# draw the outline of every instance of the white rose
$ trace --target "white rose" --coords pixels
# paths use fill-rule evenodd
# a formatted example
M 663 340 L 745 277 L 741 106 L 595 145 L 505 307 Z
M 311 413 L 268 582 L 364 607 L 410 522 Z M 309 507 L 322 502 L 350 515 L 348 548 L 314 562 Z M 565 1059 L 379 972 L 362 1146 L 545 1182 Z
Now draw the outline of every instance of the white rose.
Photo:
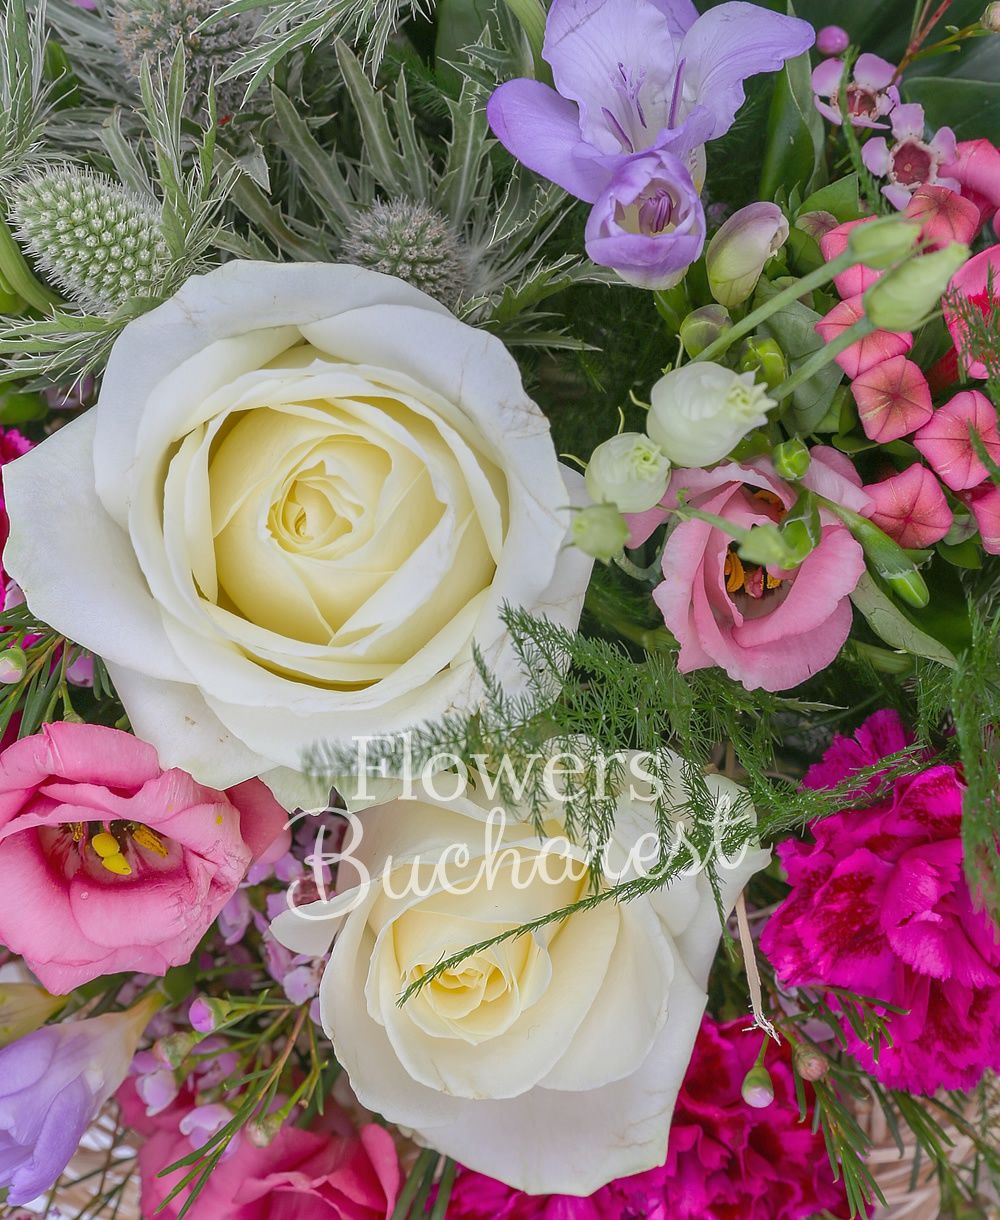
M 609 901 L 473 955 L 398 1006 L 401 992 L 443 958 L 585 897 L 590 892 L 583 851 L 568 849 L 575 875 L 563 877 L 564 858 L 551 854 L 539 869 L 540 841 L 526 823 L 508 825 L 486 853 L 488 806 L 462 796 L 452 800 L 398 800 L 367 810 L 360 819 L 361 843 L 349 842 L 338 876 L 339 895 L 281 914 L 271 926 L 278 939 L 292 950 L 316 956 L 326 953 L 336 932 L 319 995 L 324 1026 L 362 1104 L 464 1164 L 527 1192 L 589 1195 L 609 1180 L 663 1164 L 671 1117 L 705 1007 L 707 979 L 720 936 L 720 918 L 707 873 L 678 876 L 668 887 L 620 905 Z M 631 849 L 647 872 L 657 857 L 651 785 L 626 778 L 618 810 L 610 865 L 619 874 Z M 726 911 L 751 875 L 767 862 L 768 854 L 755 847 L 717 870 Z M 685 809 L 680 759 L 670 754 L 669 808 Z M 708 775 L 706 782 L 721 804 L 731 806 L 739 788 L 727 779 Z M 550 834 L 562 834 L 561 806 L 552 805 Z M 454 777 L 438 776 L 436 792 L 453 792 Z M 753 817 L 740 807 L 731 816 Z
M 667 373 L 653 386 L 646 430 L 676 468 L 696 468 L 709 466 L 725 457 L 748 432 L 767 423 L 767 410 L 775 405 L 762 385 L 755 384 L 753 372 L 738 374 L 711 361 L 690 363 Z
M 136 732 L 157 746 L 163 766 L 180 766 L 217 788 L 278 767 L 300 769 L 304 750 L 317 741 L 384 733 L 476 703 L 480 691 L 470 649 L 474 639 L 500 677 L 515 680 L 515 665 L 498 612 L 504 601 L 576 625 L 590 562 L 565 543 L 571 500 L 541 411 L 525 396 L 515 363 L 497 339 L 460 323 L 441 304 L 398 280 L 350 266 L 233 262 L 188 282 L 173 299 L 128 326 L 114 347 L 96 408 L 47 439 L 3 475 L 12 535 L 4 559 L 36 616 L 104 658 Z

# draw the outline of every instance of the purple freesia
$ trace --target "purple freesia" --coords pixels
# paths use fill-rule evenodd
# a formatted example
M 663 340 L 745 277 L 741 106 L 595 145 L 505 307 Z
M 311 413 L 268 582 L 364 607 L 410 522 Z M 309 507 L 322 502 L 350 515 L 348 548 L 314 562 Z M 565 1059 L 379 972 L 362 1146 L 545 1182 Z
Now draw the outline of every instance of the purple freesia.
M 812 46 L 816 35 L 808 23 L 738 0 L 720 5 L 700 17 L 689 0 L 552 0 L 542 54 L 552 69 L 555 90 L 535 80 L 517 79 L 499 86 L 488 103 L 489 123 L 501 143 L 521 162 L 597 208 L 588 231 L 590 257 L 649 287 L 661 287 L 673 281 L 702 248 L 690 239 L 704 221 L 681 228 L 671 218 L 657 231 L 633 227 L 616 212 L 620 192 L 631 192 L 644 172 L 650 175 L 651 190 L 675 201 L 689 220 L 690 187 L 700 190 L 704 174 L 703 144 L 726 133 L 745 98 L 743 82 L 752 75 L 777 69 Z M 621 240 L 625 237 L 656 240 L 660 267 L 655 272 L 648 246 Z M 658 151 L 671 154 L 670 179 L 665 179 L 666 161 L 656 166 L 641 154 Z M 639 274 L 630 259 L 641 248 Z M 627 261 L 619 268 L 621 251 Z
M 53 1186 L 77 1149 L 82 1136 L 98 1111 L 124 1080 L 139 1038 L 157 1002 L 146 1000 L 128 1011 L 44 1026 L 0 1049 L 0 1188 L 9 1187 L 7 1202 L 13 1206 L 28 1203 Z

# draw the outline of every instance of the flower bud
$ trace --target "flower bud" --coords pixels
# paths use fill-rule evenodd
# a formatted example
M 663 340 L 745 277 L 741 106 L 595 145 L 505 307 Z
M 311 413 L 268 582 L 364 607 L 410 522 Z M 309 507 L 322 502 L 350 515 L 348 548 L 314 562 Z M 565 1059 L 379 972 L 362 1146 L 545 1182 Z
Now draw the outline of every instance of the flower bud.
M 912 253 L 921 231 L 919 222 L 908 220 L 899 215 L 877 218 L 851 228 L 847 243 L 848 251 L 871 269 L 883 270 L 893 266 Z
M 624 513 L 645 512 L 663 499 L 669 479 L 670 463 L 658 446 L 643 433 L 630 432 L 617 435 L 599 445 L 594 451 L 586 468 L 585 482 L 588 493 L 596 503 L 611 503 Z
M 680 323 L 679 334 L 686 353 L 689 357 L 694 358 L 707 348 L 727 330 L 733 325 L 729 312 L 721 305 L 714 304 L 704 306 L 689 313 Z
M 935 308 L 953 276 L 968 258 L 969 247 L 960 243 L 953 243 L 943 249 L 914 258 L 889 271 L 868 288 L 864 295 L 865 314 L 878 329 L 897 332 L 911 332 L 917 329 Z
M 772 454 L 772 462 L 777 473 L 787 480 L 796 480 L 802 478 L 808 471 L 811 459 L 810 453 L 806 445 L 798 438 L 793 438 L 774 447 Z
M 861 546 L 867 561 L 878 575 L 901 600 L 918 609 L 925 607 L 930 599 L 929 589 L 916 565 L 899 545 L 870 520 L 842 506 L 826 500 L 825 505 L 841 519 Z
M 847 31 L 835 24 L 821 28 L 817 33 L 816 46 L 819 53 L 825 56 L 837 56 L 841 54 L 848 48 L 850 41 Z
M 830 1069 L 830 1062 L 828 1058 L 815 1048 L 806 1044 L 800 1043 L 795 1048 L 793 1055 L 793 1064 L 799 1076 L 804 1080 L 811 1082 L 815 1082 L 825 1077 Z
M 778 205 L 768 202 L 756 202 L 743 208 L 727 220 L 712 238 L 706 254 L 706 268 L 713 298 L 729 308 L 740 304 L 751 296 L 767 261 L 784 245 L 789 233 L 788 223 Z
M 991 32 L 1000 32 L 1000 0 L 988 5 L 981 18 L 981 24 L 984 29 Z
M 832 213 L 824 210 L 819 210 L 802 213 L 795 219 L 795 228 L 804 232 L 818 242 L 824 236 L 836 228 L 840 223 Z
M 54 996 L 35 983 L 14 983 L 0 984 L 0 1046 L 6 1046 L 45 1024 L 66 1002 L 66 998 Z
M 171 1068 L 178 1068 L 203 1037 L 200 1033 L 185 1031 L 171 1034 L 156 1040 L 153 1045 L 152 1051 L 156 1058 Z
M 275 1113 L 266 1115 L 250 1121 L 244 1129 L 250 1143 L 256 1148 L 266 1148 L 274 1141 L 284 1125 L 284 1117 L 280 1111 Z
M 724 458 L 747 433 L 767 422 L 766 411 L 774 405 L 763 386 L 756 384 L 752 373 L 738 374 L 711 361 L 691 363 L 666 373 L 653 387 L 647 426 L 649 434 L 676 467 L 705 467 Z
M 20 682 L 26 673 L 27 663 L 27 658 L 22 648 L 17 645 L 12 645 L 0 651 L 0 683 L 14 685 Z
M 586 554 L 605 563 L 621 553 L 628 538 L 628 525 L 619 510 L 611 504 L 600 504 L 583 509 L 574 515 L 571 528 L 571 538 L 573 543 Z
M 774 1100 L 774 1086 L 769 1073 L 762 1064 L 756 1064 L 747 1074 L 743 1081 L 741 1091 L 743 1099 L 750 1106 L 760 1109 L 766 1108 L 771 1105 Z
M 188 1019 L 193 1029 L 199 1033 L 206 1034 L 213 1032 L 217 1023 L 216 1006 L 204 997 L 200 996 L 194 999 L 188 1008 Z
M 773 339 L 759 339 L 753 338 L 746 341 L 742 353 L 739 367 L 742 372 L 760 373 L 768 389 L 773 389 L 785 381 L 789 374 L 788 364 L 780 345 Z

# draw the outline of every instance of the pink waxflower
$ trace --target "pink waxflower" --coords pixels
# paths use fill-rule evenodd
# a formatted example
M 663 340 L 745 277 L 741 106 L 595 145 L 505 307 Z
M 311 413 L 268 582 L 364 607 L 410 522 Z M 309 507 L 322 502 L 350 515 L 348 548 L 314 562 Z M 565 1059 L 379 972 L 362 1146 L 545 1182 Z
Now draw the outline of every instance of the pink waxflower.
M 987 913 L 976 909 L 964 875 L 961 833 L 963 783 L 953 766 L 931 763 L 923 772 L 895 780 L 888 798 L 860 810 L 846 810 L 813 824 L 811 844 L 792 839 L 777 847 L 792 889 L 765 927 L 760 945 L 787 986 L 837 986 L 907 1010 L 885 1016 L 892 1045 L 883 1047 L 877 1061 L 844 1020 L 846 1043 L 865 1069 L 886 1086 L 914 1093 L 973 1088 L 988 1070 L 1000 1068 L 1000 946 Z M 838 738 L 818 769 L 806 773 L 805 785 L 819 788 L 849 777 L 856 763 L 839 768 L 837 759 L 849 753 Z M 895 712 L 884 711 L 866 721 L 882 720 L 881 733 L 905 744 L 910 740 Z
M 935 412 L 932 417 L 914 436 L 913 442 L 945 484 L 954 491 L 971 489 L 988 479 L 989 473 L 975 450 L 970 436 L 974 430 L 993 463 L 1000 463 L 1000 435 L 997 423 L 997 413 L 991 402 L 979 391 L 971 390 L 959 393 Z
M 823 1210 L 846 1215 L 843 1184 L 834 1181 L 821 1134 L 811 1129 L 812 1103 L 802 1120 L 796 1099 L 788 1043 L 769 1048 L 765 1062 L 774 1086 L 774 1100 L 766 1109 L 754 1109 L 743 1100 L 740 1087 L 760 1048 L 760 1035 L 747 1032 L 744 1018 L 721 1024 L 706 1016 L 675 1108 L 664 1166 L 614 1181 L 588 1198 L 526 1195 L 469 1169 L 459 1171 L 448 1207 L 449 1220 L 700 1220 L 804 1220 Z
M 955 160 L 957 142 L 951 129 L 943 126 L 929 142 L 924 140 L 925 120 L 923 106 L 913 103 L 897 105 L 892 111 L 891 125 L 895 143 L 890 147 L 884 137 L 877 137 L 866 142 L 862 149 L 862 158 L 869 171 L 878 177 L 888 178 L 888 184 L 881 189 L 883 194 L 899 211 L 906 208 L 915 190 L 922 185 L 939 184 L 958 192 L 961 184 L 955 179 L 948 177 L 942 166 Z
M 883 273 L 867 267 L 862 264 L 856 264 L 834 277 L 834 284 L 842 300 L 861 296 Z M 847 248 L 851 232 L 858 227 L 870 223 L 879 218 L 872 216 L 861 219 L 845 222 L 832 229 L 820 238 L 819 245 L 824 258 L 828 263 L 843 255 Z
M 938 481 L 930 470 L 917 461 L 904 470 L 877 483 L 866 485 L 864 489 L 875 505 L 870 520 L 903 547 L 919 549 L 930 546 L 942 539 L 951 527 L 953 515 Z
M 964 350 L 969 346 L 965 325 L 950 298 L 964 298 L 968 305 L 982 313 L 984 317 L 990 317 L 995 309 L 1000 308 L 1000 244 L 989 247 L 968 260 L 952 278 L 948 295 L 944 302 L 944 315 L 953 342 L 968 375 L 973 378 L 984 379 L 989 375 L 986 365 L 977 356 L 981 353 Z
M 871 53 L 862 53 L 854 65 L 853 76 L 847 86 L 847 108 L 853 127 L 868 128 L 881 128 L 887 126 L 881 120 L 898 106 L 900 99 L 898 90 L 892 83 L 896 70 L 894 65 Z M 815 106 L 820 113 L 832 123 L 841 125 L 840 94 L 844 65 L 841 60 L 834 58 L 820 63 L 813 72 L 812 79 Z
M 0 468 L 19 457 L 35 446 L 15 428 L 0 428 Z M 9 534 L 9 522 L 3 498 L 2 475 L 0 473 L 0 612 L 6 607 L 6 591 L 8 579 L 2 563 L 2 556 Z
M 169 967 L 186 963 L 198 942 L 238 886 L 252 859 L 287 850 L 286 814 L 259 780 L 248 781 L 224 792 L 205 787 L 179 769 L 160 770 L 154 748 L 127 733 L 98 725 L 58 722 L 8 747 L 0 756 L 0 941 L 21 955 L 48 990 L 62 994 L 98 976 L 125 970 L 163 975 Z
M 793 573 L 742 564 L 729 535 L 703 520 L 682 521 L 671 530 L 662 557 L 663 582 L 652 593 L 668 627 L 680 643 L 679 667 L 682 672 L 717 665 L 749 689 L 783 690 L 797 685 L 832 663 L 849 633 L 852 616 L 850 597 L 865 567 L 861 547 L 837 518 L 824 510 L 821 542 Z M 689 505 L 743 527 L 778 522 L 797 498 L 797 490 L 778 477 L 769 460 L 761 458 L 743 464 L 723 463 L 709 470 L 676 470 L 662 505 L 674 508 L 682 495 Z M 868 511 L 870 503 L 848 458 L 830 448 L 816 447 L 803 484 L 859 513 Z M 630 546 L 640 545 L 668 515 L 662 507 L 631 517 Z
M 866 436 L 873 441 L 884 443 L 903 437 L 914 431 L 931 418 L 933 409 L 930 390 L 926 379 L 918 366 L 903 356 L 899 355 L 880 362 L 854 378 L 851 390 L 857 404 L 861 423 Z
M 855 378 L 890 358 L 901 356 L 913 347 L 913 334 L 876 330 L 850 346 L 836 357 L 836 362 L 851 379 Z M 864 317 L 863 296 L 857 295 L 839 303 L 820 321 L 815 324 L 815 330 L 827 344 L 839 338 L 849 328 Z
M 959 497 L 971 511 L 979 529 L 983 548 L 988 554 L 1000 554 L 1000 489 L 990 480 L 969 491 L 961 493 Z
M 905 209 L 905 217 L 922 222 L 921 239 L 933 249 L 943 248 L 954 242 L 967 244 L 972 241 L 979 227 L 979 211 L 974 203 L 942 185 L 924 185 L 916 189 Z
M 944 173 L 959 183 L 962 196 L 978 207 L 980 227 L 1000 209 L 1000 151 L 987 139 L 972 140 L 957 143 L 955 159 L 942 167 Z

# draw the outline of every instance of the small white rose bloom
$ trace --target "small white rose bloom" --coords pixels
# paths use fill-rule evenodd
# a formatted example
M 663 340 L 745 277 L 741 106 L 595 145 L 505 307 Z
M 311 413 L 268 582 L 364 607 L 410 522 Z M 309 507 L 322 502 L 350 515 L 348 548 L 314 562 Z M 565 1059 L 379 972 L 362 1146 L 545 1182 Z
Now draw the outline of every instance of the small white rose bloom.
M 340 865 L 341 875 L 362 881 L 329 899 L 281 913 L 271 926 L 277 939 L 294 951 L 316 956 L 330 953 L 319 995 L 323 1023 L 360 1102 L 465 1165 L 529 1193 L 588 1195 L 610 1180 L 662 1165 L 673 1111 L 706 1005 L 706 985 L 722 928 L 708 873 L 679 874 L 666 886 L 624 903 L 608 901 L 472 955 L 439 975 L 400 1007 L 399 995 L 445 957 L 585 898 L 591 891 L 584 851 L 563 839 L 565 804 L 554 801 L 545 812 L 548 841 L 539 840 L 529 822 L 492 818 L 485 785 L 459 796 L 441 780 L 440 793 L 371 807 L 360 816 L 361 842 Z M 658 857 L 653 779 L 663 787 L 665 808 L 680 822 L 688 808 L 682 759 L 667 750 L 654 767 L 648 755 L 624 754 L 614 829 L 604 868 L 609 883 L 649 874 Z M 749 878 L 770 856 L 752 842 L 747 851 L 716 860 L 722 910 L 728 913 Z M 739 803 L 742 790 L 726 777 L 705 776 L 723 825 L 754 825 L 753 807 Z
M 747 300 L 753 293 L 766 264 L 783 246 L 789 235 L 788 222 L 778 205 L 768 202 L 755 202 L 739 210 L 724 223 L 712 238 L 705 255 L 706 269 L 713 298 L 722 305 L 731 308 Z
M 704 468 L 724 458 L 749 431 L 767 423 L 766 411 L 776 404 L 767 395 L 765 386 L 755 383 L 753 372 L 738 374 L 712 361 L 690 363 L 665 374 L 653 387 L 647 423 L 648 432 L 676 468 Z
M 594 450 L 585 472 L 585 482 L 588 493 L 595 502 L 613 504 L 623 513 L 643 512 L 653 507 L 664 497 L 669 479 L 670 462 L 658 445 L 643 433 L 627 432 L 615 436 L 602 443 Z
M 12 527 L 4 561 L 39 618 L 104 659 L 136 733 L 156 746 L 163 767 L 179 766 L 218 789 L 264 772 L 286 802 L 312 803 L 300 773 L 305 753 L 314 743 L 392 732 L 478 703 L 482 691 L 471 651 L 475 641 L 492 670 L 516 689 L 520 671 L 499 613 L 504 602 L 576 626 L 591 562 L 567 542 L 573 474 L 559 465 L 545 416 L 524 392 L 516 364 L 498 339 L 458 321 L 443 305 L 398 279 L 348 265 L 233 262 L 186 283 L 174 298 L 127 326 L 113 349 L 97 404 L 4 471 L 5 496 Z

